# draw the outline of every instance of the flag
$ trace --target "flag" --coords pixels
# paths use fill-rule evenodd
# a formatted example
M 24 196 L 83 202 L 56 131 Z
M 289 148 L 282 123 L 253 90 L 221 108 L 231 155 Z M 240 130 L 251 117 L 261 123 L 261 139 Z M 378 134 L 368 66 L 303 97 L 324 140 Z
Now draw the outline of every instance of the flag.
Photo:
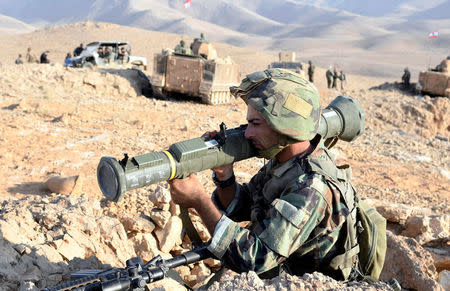
M 433 32 L 429 33 L 428 38 L 437 38 L 438 36 L 438 31 Z
M 184 4 L 184 8 L 189 8 L 191 5 L 191 0 L 186 0 Z

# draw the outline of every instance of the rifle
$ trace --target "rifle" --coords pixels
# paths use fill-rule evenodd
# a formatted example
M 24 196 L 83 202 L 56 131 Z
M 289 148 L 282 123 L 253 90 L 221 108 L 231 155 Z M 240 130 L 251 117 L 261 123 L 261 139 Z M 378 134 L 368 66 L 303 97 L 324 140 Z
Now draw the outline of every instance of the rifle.
M 126 268 L 113 268 L 106 270 L 81 270 L 71 275 L 71 281 L 62 284 L 57 286 L 43 289 L 43 291 L 114 291 L 144 291 L 147 284 L 163 279 L 168 276 L 178 281 L 183 279 L 172 269 L 180 266 L 190 264 L 213 256 L 207 249 L 207 245 L 192 250 L 170 259 L 165 260 L 159 255 L 144 264 L 141 257 L 136 257 L 126 260 Z M 190 289 L 183 280 L 181 284 Z

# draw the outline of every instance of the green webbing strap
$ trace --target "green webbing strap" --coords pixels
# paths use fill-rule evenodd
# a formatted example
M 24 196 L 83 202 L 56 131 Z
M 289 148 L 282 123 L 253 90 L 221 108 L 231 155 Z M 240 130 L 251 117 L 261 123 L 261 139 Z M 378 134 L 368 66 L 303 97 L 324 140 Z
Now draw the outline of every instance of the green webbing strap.
M 188 209 L 181 207 L 180 208 L 180 217 L 182 221 L 183 227 L 185 230 L 190 240 L 193 245 L 198 245 L 202 243 L 204 243 L 203 242 L 195 228 L 189 215 L 188 210 Z

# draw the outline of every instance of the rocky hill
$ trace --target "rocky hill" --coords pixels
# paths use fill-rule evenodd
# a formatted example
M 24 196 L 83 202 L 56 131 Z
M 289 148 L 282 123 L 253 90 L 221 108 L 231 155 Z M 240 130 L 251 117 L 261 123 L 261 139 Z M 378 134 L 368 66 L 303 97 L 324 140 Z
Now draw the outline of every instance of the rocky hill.
M 96 167 L 102 155 L 122 158 L 124 153 L 134 156 L 153 151 L 165 150 L 174 142 L 197 137 L 225 122 L 229 129 L 245 123 L 246 105 L 240 100 L 233 100 L 229 105 L 209 106 L 192 100 L 147 98 L 141 95 L 142 87 L 147 85 L 136 70 L 104 68 L 88 69 L 65 68 L 60 64 L 65 52 L 87 36 L 91 39 L 114 38 L 133 38 L 136 54 L 149 56 L 176 43 L 178 36 L 107 24 L 89 22 L 43 30 L 30 34 L 1 37 L 2 54 L 15 58 L 17 51 L 30 45 L 36 50 L 45 49 L 49 43 L 55 48 L 53 65 L 27 64 L 19 66 L 3 61 L 0 78 L 0 175 L 4 182 L 0 184 L 0 248 L 2 253 L 0 282 L 1 290 L 37 290 L 68 280 L 70 273 L 85 268 L 123 267 L 126 259 L 138 255 L 146 261 L 158 254 L 165 258 L 176 256 L 190 247 L 182 231 L 178 208 L 171 203 L 165 182 L 131 191 L 118 203 L 107 202 L 97 186 Z M 401 90 L 401 86 L 392 79 L 348 74 L 343 90 L 326 89 L 323 67 L 317 67 L 315 79 L 324 107 L 338 95 L 355 97 L 366 111 L 365 133 L 352 143 L 338 142 L 332 152 L 339 164 L 351 164 L 353 171 L 353 183 L 362 197 L 367 198 L 389 222 L 388 251 L 382 279 L 397 278 L 404 288 L 415 290 L 448 290 L 450 263 L 449 235 L 450 175 L 450 99 L 441 97 L 420 96 Z M 261 281 L 252 273 L 238 275 L 228 271 L 220 284 L 216 283 L 210 289 L 243 290 L 265 289 L 272 290 L 311 290 L 322 289 L 345 290 L 390 290 L 385 284 L 340 283 L 318 273 L 296 276 L 278 277 L 270 281 Z M 231 56 L 243 69 L 243 74 L 265 68 L 276 54 L 217 44 L 219 54 Z M 219 268 L 219 261 L 208 260 L 176 269 L 193 288 L 199 287 Z M 246 182 L 263 164 L 265 160 L 253 158 L 237 163 L 236 175 L 239 182 Z M 151 285 L 152 290 L 180 290 L 181 286 L 169 278 Z M 209 171 L 204 171 L 197 175 L 208 191 L 214 190 Z M 204 241 L 210 238 L 196 214 L 190 213 Z M 57 181 L 65 181 L 64 187 L 55 187 Z M 139 42 L 143 34 L 147 38 Z

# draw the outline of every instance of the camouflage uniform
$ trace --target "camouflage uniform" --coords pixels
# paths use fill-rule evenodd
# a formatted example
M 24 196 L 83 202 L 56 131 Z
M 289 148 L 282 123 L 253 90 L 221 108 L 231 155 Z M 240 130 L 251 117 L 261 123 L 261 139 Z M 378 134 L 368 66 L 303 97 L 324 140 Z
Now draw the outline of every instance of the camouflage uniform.
M 192 55 L 192 50 L 188 47 L 186 46 L 184 41 L 182 40 L 181 39 L 180 44 L 176 45 L 176 46 L 174 50 L 175 53 L 188 55 Z
M 316 135 L 321 109 L 317 89 L 309 82 L 300 77 L 292 78 L 281 69 L 266 70 L 261 76 L 252 74 L 247 76 L 239 87 L 232 90 L 233 95 L 242 97 L 246 103 L 258 110 L 275 130 L 295 140 L 311 140 L 311 145 L 317 149 L 312 153 L 294 157 L 281 164 L 276 158 L 272 159 L 245 185 L 236 184 L 237 188 L 234 199 L 226 210 L 221 204 L 216 192 L 213 193 L 212 199 L 220 211 L 224 213 L 216 227 L 209 249 L 216 256 L 224 261 L 226 266 L 239 272 L 255 271 L 263 277 L 273 277 L 284 271 L 298 275 L 308 272 L 319 271 L 339 279 L 339 273 L 328 267 L 331 260 L 339 254 L 346 237 L 342 235 L 341 230 L 350 212 L 341 198 L 340 192 L 329 184 L 323 175 L 314 170 L 313 163 L 327 163 L 333 170 L 337 169 L 326 150 L 319 142 L 320 136 Z M 303 130 L 293 130 L 292 121 L 297 118 L 306 121 L 316 120 L 316 123 L 305 124 Z M 237 225 L 238 221 L 251 221 L 251 226 L 247 229 Z M 265 82 L 264 74 L 278 77 L 270 82 Z M 297 99 L 289 101 L 294 93 Z M 291 79 L 296 85 L 284 81 Z

